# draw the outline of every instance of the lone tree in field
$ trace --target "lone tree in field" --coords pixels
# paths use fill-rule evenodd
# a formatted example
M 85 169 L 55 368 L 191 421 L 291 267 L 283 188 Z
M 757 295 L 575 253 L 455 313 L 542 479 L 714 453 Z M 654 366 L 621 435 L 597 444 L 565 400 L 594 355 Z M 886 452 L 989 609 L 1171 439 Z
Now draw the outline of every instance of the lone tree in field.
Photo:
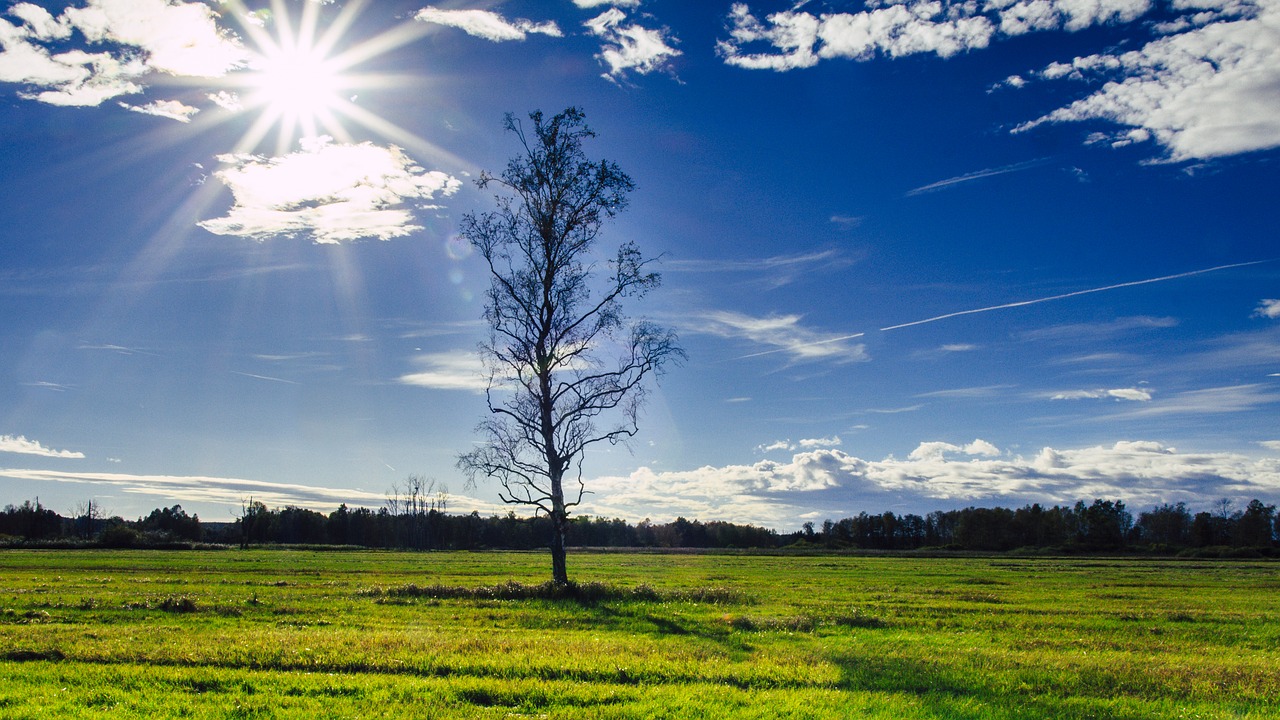
M 666 362 L 684 357 L 673 333 L 646 321 L 630 322 L 623 312 L 623 299 L 641 297 L 661 282 L 633 242 L 622 243 L 611 260 L 598 246 L 602 225 L 625 207 L 634 182 L 612 162 L 588 160 L 582 149 L 583 140 L 594 137 L 581 110 L 572 107 L 546 120 L 541 112 L 530 113 L 531 128 L 508 113 L 503 125 L 523 147 L 499 177 L 482 172 L 478 187 L 499 186 L 495 211 L 464 216 L 460 232 L 487 262 L 491 276 L 484 316 L 490 327 L 489 339 L 480 346 L 490 378 L 485 397 L 491 414 L 476 427 L 485 440 L 457 462 L 473 484 L 481 476 L 498 480 L 503 502 L 531 506 L 551 519 L 553 583 L 567 586 L 566 541 L 569 513 L 583 498 L 582 459 L 587 448 L 602 441 L 616 444 L 635 435 L 647 376 L 660 372 Z

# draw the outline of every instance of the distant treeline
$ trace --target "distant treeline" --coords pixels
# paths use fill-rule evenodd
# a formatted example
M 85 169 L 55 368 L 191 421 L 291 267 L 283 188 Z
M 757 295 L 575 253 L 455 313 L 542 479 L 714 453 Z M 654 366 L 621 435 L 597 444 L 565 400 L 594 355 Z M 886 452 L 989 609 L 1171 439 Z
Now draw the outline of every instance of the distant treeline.
M 981 551 L 1098 552 L 1130 551 L 1163 553 L 1185 551 L 1195 554 L 1276 555 L 1280 526 L 1275 507 L 1255 500 L 1235 512 L 1226 500 L 1213 511 L 1191 513 L 1183 503 L 1162 505 L 1133 516 L 1121 501 L 1097 500 L 1090 504 L 1044 507 L 1036 503 L 1018 509 L 973 507 L 919 515 L 869 514 L 805 526 L 789 535 L 751 525 L 680 518 L 668 523 L 638 522 L 583 516 L 572 519 L 568 540 L 572 546 L 628 548 L 794 549 L 949 550 Z M 274 544 L 359 546 L 373 548 L 434 549 L 533 549 L 546 547 L 552 532 L 547 518 L 447 513 L 444 495 L 412 502 L 390 501 L 380 509 L 340 507 L 329 514 L 292 506 L 272 509 L 257 501 L 246 502 L 238 519 L 228 523 L 204 523 L 178 506 L 159 508 L 135 521 L 98 517 L 92 504 L 84 505 L 77 516 L 66 518 L 34 501 L 6 507 L 0 514 L 0 544 L 90 544 L 108 547 L 178 547 L 201 543 L 247 546 Z

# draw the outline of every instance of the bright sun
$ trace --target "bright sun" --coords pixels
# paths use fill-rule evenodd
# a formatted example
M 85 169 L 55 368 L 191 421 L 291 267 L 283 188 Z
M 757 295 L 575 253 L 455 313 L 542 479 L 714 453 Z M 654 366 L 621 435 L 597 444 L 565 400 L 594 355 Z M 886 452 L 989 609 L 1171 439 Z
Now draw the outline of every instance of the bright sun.
M 318 123 L 328 124 L 333 121 L 333 111 L 341 101 L 339 93 L 344 83 L 340 70 L 318 50 L 312 47 L 294 47 L 290 48 L 276 48 L 264 53 L 252 84 L 255 88 L 254 104 L 261 104 L 267 113 L 278 119 L 287 126 L 295 126 L 305 134 L 315 135 Z
M 305 0 L 296 16 L 297 4 L 282 0 L 267 0 L 267 6 L 251 11 L 244 0 L 220 0 L 239 22 L 254 49 L 247 69 L 228 82 L 228 91 L 219 94 L 228 109 L 250 111 L 253 118 L 235 152 L 256 152 L 268 136 L 276 132 L 275 155 L 284 155 L 298 146 L 299 141 L 327 136 L 341 142 L 354 141 L 348 125 L 370 131 L 404 146 L 439 155 L 439 148 L 391 122 L 357 101 L 359 91 L 378 91 L 405 85 L 407 77 L 357 71 L 359 65 L 421 37 L 426 24 L 407 21 L 354 44 L 345 36 L 369 0 L 352 0 L 333 12 L 324 0 Z
M 278 128 L 277 151 L 285 151 L 301 139 L 326 135 L 344 138 L 346 134 L 340 119 L 360 114 L 346 94 L 359 83 L 346 72 L 362 58 L 349 52 L 335 55 L 335 47 L 361 3 L 355 3 L 323 32 L 319 31 L 321 2 L 306 2 L 295 23 L 284 0 L 272 0 L 270 7 L 250 12 L 240 0 L 229 0 L 256 48 L 247 71 L 237 84 L 243 94 L 243 107 L 255 110 L 258 117 L 246 134 L 242 147 L 254 147 L 274 128 Z

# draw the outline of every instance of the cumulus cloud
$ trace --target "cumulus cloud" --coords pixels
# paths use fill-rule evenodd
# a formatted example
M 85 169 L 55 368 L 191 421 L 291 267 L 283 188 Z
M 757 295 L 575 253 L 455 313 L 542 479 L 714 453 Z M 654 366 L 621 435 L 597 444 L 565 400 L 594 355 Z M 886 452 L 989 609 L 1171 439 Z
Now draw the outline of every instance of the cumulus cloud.
M 220 92 L 207 94 L 207 98 L 216 105 L 230 112 L 237 112 L 243 109 L 243 105 L 237 93 L 225 91 L 218 91 Z
M 1152 6 L 1151 0 L 991 0 L 983 2 L 941 0 L 904 0 L 897 2 L 866 2 L 864 11 L 816 14 L 794 10 L 769 14 L 761 21 L 744 2 L 732 5 L 728 25 L 729 39 L 720 41 L 718 50 L 727 63 L 746 68 L 782 71 L 810 67 L 825 59 L 842 58 L 864 61 L 880 56 L 895 57 L 928 53 L 943 57 L 986 47 L 995 39 L 1051 30 L 1077 31 L 1097 24 L 1129 22 L 1145 14 Z M 757 53 L 746 50 L 763 46 Z
M 416 13 L 415 20 L 457 28 L 471 35 L 495 42 L 525 40 L 529 34 L 542 34 L 555 37 L 563 37 L 562 33 L 554 22 L 537 23 L 524 19 L 509 20 L 492 11 L 468 9 L 456 10 L 446 10 L 429 6 Z
M 751 465 L 710 466 L 688 471 L 659 472 L 643 467 L 627 476 L 602 478 L 594 482 L 591 512 L 633 518 L 669 519 L 681 514 L 707 519 L 728 519 L 790 529 L 815 512 L 834 517 L 866 508 L 868 504 L 904 504 L 923 511 L 959 504 L 990 503 L 1017 504 L 1028 502 L 1067 503 L 1098 497 L 1120 499 L 1134 506 L 1177 501 L 1206 504 L 1219 497 L 1276 497 L 1280 492 L 1280 457 L 1257 458 L 1242 454 L 1185 452 L 1152 441 L 1129 441 L 1068 450 L 1045 447 L 1032 456 L 1009 456 L 983 440 L 964 445 L 924 442 L 905 459 L 866 460 L 831 448 L 798 453 L 788 462 L 761 461 Z
M 134 112 L 172 119 L 182 122 L 189 122 L 191 117 L 199 111 L 199 109 L 174 100 L 166 100 L 149 103 L 141 106 L 132 105 L 121 102 L 121 106 Z
M 1280 319 L 1280 299 L 1265 299 L 1260 301 L 1259 306 L 1255 309 L 1254 314 L 1256 317 L 1260 317 L 1272 319 Z
M 143 92 L 142 78 L 154 73 L 183 77 L 218 77 L 244 65 L 248 55 L 238 39 L 217 27 L 213 10 L 205 3 L 187 3 L 170 0 L 90 0 L 82 7 L 68 7 L 57 17 L 32 3 L 16 3 L 6 13 L 22 22 L 18 25 L 0 18 L 0 81 L 24 85 L 20 97 L 62 106 L 93 106 L 115 97 Z M 66 47 L 78 34 L 81 47 Z
M 460 390 L 483 392 L 488 386 L 488 375 L 481 358 L 474 353 L 468 352 L 425 353 L 415 361 L 425 369 L 418 372 L 403 375 L 399 379 L 400 383 L 435 389 Z
M 998 456 L 1001 452 L 992 443 L 976 438 L 973 442 L 963 446 L 937 441 L 923 442 L 907 456 L 911 460 L 930 460 L 941 459 L 948 454 L 962 454 L 970 456 Z
M 1112 389 L 1075 390 L 1059 392 L 1051 394 L 1049 400 L 1067 400 L 1090 399 L 1109 398 L 1120 400 L 1146 402 L 1153 398 L 1150 390 L 1138 388 L 1118 388 Z
M 56 450 L 44 447 L 40 442 L 28 439 L 21 435 L 16 436 L 10 435 L 0 435 L 0 452 L 35 455 L 45 457 L 75 459 L 81 459 L 85 457 L 84 453 L 65 450 Z
M 802 439 L 794 443 L 789 439 L 758 446 L 757 451 L 763 453 L 778 451 L 794 451 L 802 449 L 837 447 L 842 444 L 842 440 L 837 434 L 829 437 L 819 438 L 810 438 Z
M 460 186 L 459 180 L 440 171 L 425 171 L 396 147 L 382 147 L 367 143 L 353 144 L 333 143 L 331 138 L 324 137 L 306 142 L 300 151 L 281 157 L 270 158 L 248 154 L 226 154 L 217 158 L 226 166 L 213 174 L 232 191 L 235 203 L 226 216 L 201 222 L 201 227 L 216 234 L 262 239 L 278 236 L 308 235 L 318 243 L 333 243 L 364 238 L 388 239 L 403 236 L 421 228 L 412 224 L 413 214 L 404 204 L 453 194 Z
M 614 81 L 624 78 L 628 72 L 647 74 L 656 70 L 670 70 L 670 60 L 683 53 L 672 46 L 675 41 L 667 29 L 646 28 L 637 23 L 626 23 L 627 14 L 615 7 L 584 23 L 589 33 L 603 39 L 601 51 L 596 57 L 609 69 L 603 76 Z
M 745 339 L 767 347 L 763 351 L 744 356 L 748 357 L 779 352 L 787 354 L 793 362 L 821 360 L 840 363 L 857 362 L 870 360 L 863 344 L 851 344 L 850 340 L 861 337 L 862 333 L 840 336 L 818 332 L 800 325 L 800 315 L 777 315 L 765 317 L 756 317 L 729 311 L 715 311 L 682 322 L 685 330 L 728 338 Z
M 1216 0 L 1183 0 L 1173 5 L 1185 22 L 1162 24 L 1157 30 L 1170 33 L 1128 52 L 1094 54 L 1052 64 L 1032 75 L 1041 80 L 1069 79 L 1100 84 L 1098 91 L 1016 128 L 1015 132 L 1026 131 L 1046 123 L 1106 120 L 1131 128 L 1116 136 L 1115 144 L 1124 145 L 1151 139 L 1165 148 L 1168 162 L 1214 158 L 1280 146 L 1280 4 L 1280 0 L 1242 0 L 1225 4 Z
M 1269 450 L 1280 451 L 1280 440 L 1273 441 L 1260 441 L 1258 444 L 1263 447 L 1269 449 Z
M 1214 158 L 1280 146 L 1280 0 L 1176 0 L 1164 7 L 1174 18 L 1142 26 L 1153 38 L 1136 49 L 1114 50 L 1052 63 L 1035 72 L 1013 75 L 997 86 L 1016 90 L 1036 81 L 1071 79 L 1098 84 L 1094 93 L 1014 128 L 1022 133 L 1047 123 L 1105 120 L 1125 127 L 1118 132 L 1095 134 L 1088 141 L 1122 147 L 1151 140 L 1163 147 L 1168 161 Z M 745 3 L 734 3 L 728 17 L 728 37 L 717 44 L 725 63 L 743 68 L 785 71 L 810 67 L 835 57 L 863 61 L 927 53 L 941 57 L 983 49 L 995 41 L 1035 32 L 1078 31 L 1098 25 L 1133 23 L 1147 16 L 1156 5 L 1152 0 L 902 0 L 894 2 L 866 2 L 864 11 L 814 14 L 796 9 L 759 16 Z M 958 183 L 983 176 L 955 178 Z M 913 193 L 937 189 L 926 185 Z

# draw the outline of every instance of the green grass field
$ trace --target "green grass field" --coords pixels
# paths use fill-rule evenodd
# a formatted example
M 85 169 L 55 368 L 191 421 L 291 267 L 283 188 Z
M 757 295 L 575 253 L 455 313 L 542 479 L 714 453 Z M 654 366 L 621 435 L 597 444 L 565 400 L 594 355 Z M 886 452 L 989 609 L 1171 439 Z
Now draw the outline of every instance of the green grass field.
M 1280 718 L 1280 563 L 1149 560 L 617 554 L 570 554 L 571 576 L 607 586 L 582 600 L 507 597 L 549 575 L 545 554 L 251 551 L 9 551 L 0 552 L 0 718 L 150 717 L 835 718 Z

